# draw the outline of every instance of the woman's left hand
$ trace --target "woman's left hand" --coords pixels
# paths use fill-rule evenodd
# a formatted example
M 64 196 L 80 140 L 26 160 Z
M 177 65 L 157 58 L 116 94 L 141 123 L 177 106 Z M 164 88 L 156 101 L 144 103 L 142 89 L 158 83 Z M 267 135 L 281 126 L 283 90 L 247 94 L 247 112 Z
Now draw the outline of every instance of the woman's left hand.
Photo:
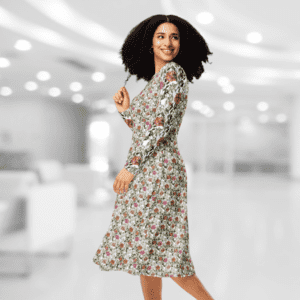
M 117 176 L 114 183 L 113 188 L 116 193 L 120 194 L 120 190 L 121 192 L 122 193 L 126 193 L 128 189 L 128 187 L 131 181 L 133 180 L 134 176 L 133 174 L 128 171 L 124 168 L 123 168 Z

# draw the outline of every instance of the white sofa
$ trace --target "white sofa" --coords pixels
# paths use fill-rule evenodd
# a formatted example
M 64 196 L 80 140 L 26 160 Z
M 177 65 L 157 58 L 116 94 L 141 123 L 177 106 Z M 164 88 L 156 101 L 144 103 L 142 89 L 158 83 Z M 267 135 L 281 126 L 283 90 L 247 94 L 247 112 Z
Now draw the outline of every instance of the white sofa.
M 53 160 L 37 161 L 35 164 L 35 171 L 0 171 L 0 275 L 14 274 L 29 275 L 32 271 L 32 264 L 34 256 L 38 254 L 43 256 L 56 255 L 65 255 L 70 253 L 72 243 L 75 231 L 77 204 L 77 187 L 71 182 L 64 179 L 64 168 L 59 162 Z

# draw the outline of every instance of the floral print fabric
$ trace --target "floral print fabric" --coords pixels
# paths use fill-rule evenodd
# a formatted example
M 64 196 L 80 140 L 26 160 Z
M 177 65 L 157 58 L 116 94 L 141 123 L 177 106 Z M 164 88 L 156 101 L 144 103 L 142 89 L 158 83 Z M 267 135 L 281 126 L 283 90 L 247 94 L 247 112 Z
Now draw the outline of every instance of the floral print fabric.
M 110 226 L 92 260 L 104 271 L 124 271 L 133 275 L 142 275 L 158 277 L 182 277 L 194 275 L 195 269 L 189 251 L 189 233 L 187 203 L 187 177 L 184 161 L 177 146 L 177 137 L 187 105 L 188 81 L 184 69 L 178 64 L 174 62 L 169 62 L 162 67 L 158 73 L 154 75 L 139 95 L 134 98 L 129 108 L 120 114 L 124 121 L 133 132 L 131 145 L 124 168 L 135 175 L 129 185 L 127 193 L 117 194 L 115 205 Z

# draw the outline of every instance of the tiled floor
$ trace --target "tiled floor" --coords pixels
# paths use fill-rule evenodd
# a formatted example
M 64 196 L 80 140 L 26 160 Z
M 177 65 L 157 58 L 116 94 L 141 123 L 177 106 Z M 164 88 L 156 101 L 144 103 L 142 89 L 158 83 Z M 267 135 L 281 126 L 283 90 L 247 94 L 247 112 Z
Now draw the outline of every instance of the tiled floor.
M 244 175 L 231 179 L 195 177 L 188 188 L 188 210 L 190 233 L 190 248 L 197 275 L 211 295 L 217 300 L 300 300 L 300 181 L 292 181 L 284 177 L 260 176 L 248 176 Z M 124 272 L 103 272 L 91 261 L 109 225 L 114 203 L 111 201 L 101 206 L 93 205 L 78 208 L 77 230 L 72 251 L 69 257 L 35 257 L 31 276 L 22 278 L 14 277 L 0 277 L 0 300 L 110 300 L 143 299 L 139 276 L 134 276 Z M 169 278 L 163 278 L 163 300 L 194 299 Z

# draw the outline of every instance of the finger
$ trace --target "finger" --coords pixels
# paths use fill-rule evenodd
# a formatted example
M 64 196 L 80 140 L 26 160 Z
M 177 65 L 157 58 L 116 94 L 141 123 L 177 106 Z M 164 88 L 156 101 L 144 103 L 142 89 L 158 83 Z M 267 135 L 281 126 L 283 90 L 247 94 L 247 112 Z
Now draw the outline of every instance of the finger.
M 118 191 L 116 189 L 116 182 L 115 180 L 113 187 L 114 192 Z
M 119 91 L 116 95 L 116 99 L 120 102 L 123 98 L 120 93 Z
M 125 184 L 125 193 L 127 193 L 129 185 L 130 184 Z
M 114 183 L 114 190 L 117 194 L 118 192 L 118 180 L 116 179 Z
M 125 182 L 123 182 L 121 188 L 122 193 L 124 194 L 126 189 L 125 188 Z
M 116 98 L 118 97 L 113 97 L 114 101 L 119 104 L 121 102 L 120 99 Z
M 118 194 L 120 194 L 120 190 L 121 186 L 120 180 L 117 180 L 116 189 Z

